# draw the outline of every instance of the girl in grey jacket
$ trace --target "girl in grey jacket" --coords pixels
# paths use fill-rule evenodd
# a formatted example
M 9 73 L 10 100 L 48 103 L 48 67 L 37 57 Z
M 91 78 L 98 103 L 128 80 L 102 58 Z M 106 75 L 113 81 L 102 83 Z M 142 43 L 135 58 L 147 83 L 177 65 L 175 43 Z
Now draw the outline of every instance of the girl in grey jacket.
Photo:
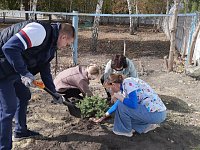
M 123 75 L 127 77 L 131 77 L 138 78 L 138 74 L 136 69 L 132 61 L 124 56 L 125 55 L 120 54 L 116 54 L 111 60 L 110 59 L 105 68 L 105 69 L 104 73 L 101 79 L 101 83 L 104 84 L 104 80 L 105 82 L 112 73 L 119 74 Z M 110 92 L 106 90 L 107 96 L 108 96 L 108 100 L 109 100 L 111 96 Z

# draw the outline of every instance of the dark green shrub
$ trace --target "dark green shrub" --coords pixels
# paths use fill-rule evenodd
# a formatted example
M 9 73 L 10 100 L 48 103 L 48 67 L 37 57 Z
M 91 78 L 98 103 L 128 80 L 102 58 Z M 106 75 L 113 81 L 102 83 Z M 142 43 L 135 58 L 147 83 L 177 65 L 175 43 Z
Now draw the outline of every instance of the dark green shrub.
M 102 98 L 98 96 L 94 96 L 88 97 L 86 96 L 85 98 L 75 105 L 79 108 L 80 108 L 82 117 L 84 118 L 95 117 L 99 118 L 103 116 L 107 110 L 108 110 L 109 106 L 107 102 L 107 100 L 103 99 Z

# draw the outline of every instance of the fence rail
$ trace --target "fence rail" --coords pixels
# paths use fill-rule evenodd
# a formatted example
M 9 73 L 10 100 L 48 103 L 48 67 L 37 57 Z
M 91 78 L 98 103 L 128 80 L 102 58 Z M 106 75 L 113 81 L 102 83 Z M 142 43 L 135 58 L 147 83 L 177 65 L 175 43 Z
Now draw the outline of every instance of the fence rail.
M 120 14 L 95 14 L 72 12 L 74 13 L 56 12 L 49 12 L 31 11 L 27 11 L 7 10 L 0 10 L 0 20 L 2 16 L 3 17 L 3 21 L 1 22 L 5 22 L 6 18 L 16 18 L 20 19 L 25 18 L 26 13 L 27 14 L 33 18 L 49 20 L 51 22 L 54 16 L 57 20 L 62 21 L 66 19 L 66 20 L 70 21 L 74 20 L 72 19 L 75 15 L 78 22 L 84 22 L 90 26 L 91 26 L 95 16 L 101 16 L 101 20 L 100 23 L 112 23 L 129 24 L 129 18 L 131 17 L 135 17 L 139 18 L 139 23 L 148 24 L 159 24 L 160 20 L 162 20 L 162 24 L 163 30 L 169 38 L 170 32 L 169 34 L 170 19 L 173 14 Z M 199 17 L 198 13 L 189 13 L 187 14 L 178 14 L 178 19 L 176 35 L 176 47 L 178 51 L 184 55 L 187 55 L 190 51 L 190 47 L 193 33 L 194 33 L 196 26 L 197 22 L 199 21 Z M 166 24 L 168 27 L 168 29 L 166 29 Z
M 14 14 L 18 13 L 25 14 L 35 14 L 52 15 L 63 15 L 72 16 L 76 15 L 81 16 L 91 16 L 95 17 L 96 16 L 113 17 L 168 17 L 173 15 L 171 14 L 98 14 L 92 13 L 94 14 L 88 13 L 80 13 L 76 12 L 76 13 L 71 12 L 73 13 L 57 12 L 49 12 L 33 11 L 26 11 L 10 10 L 0 10 L 0 13 L 9 13 Z M 178 14 L 178 16 L 194 16 L 197 14 L 195 13 L 189 13 L 185 14 Z

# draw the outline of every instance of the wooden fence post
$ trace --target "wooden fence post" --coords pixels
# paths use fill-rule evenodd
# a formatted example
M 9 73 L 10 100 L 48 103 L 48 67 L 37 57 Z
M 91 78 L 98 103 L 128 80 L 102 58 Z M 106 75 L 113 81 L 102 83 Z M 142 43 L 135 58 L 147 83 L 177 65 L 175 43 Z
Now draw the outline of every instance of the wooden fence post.
M 37 14 L 35 14 L 35 20 L 37 20 Z
M 52 17 L 50 13 L 49 16 L 49 23 L 51 23 Z
M 5 23 L 5 20 L 6 14 L 7 13 L 3 12 L 3 23 Z

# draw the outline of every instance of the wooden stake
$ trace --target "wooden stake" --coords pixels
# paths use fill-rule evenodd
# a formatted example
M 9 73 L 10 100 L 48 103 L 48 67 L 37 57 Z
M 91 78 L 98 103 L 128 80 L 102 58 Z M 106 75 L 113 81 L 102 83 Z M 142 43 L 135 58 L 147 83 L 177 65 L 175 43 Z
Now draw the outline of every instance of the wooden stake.
M 124 55 L 125 57 L 126 49 L 126 43 L 124 39 Z

